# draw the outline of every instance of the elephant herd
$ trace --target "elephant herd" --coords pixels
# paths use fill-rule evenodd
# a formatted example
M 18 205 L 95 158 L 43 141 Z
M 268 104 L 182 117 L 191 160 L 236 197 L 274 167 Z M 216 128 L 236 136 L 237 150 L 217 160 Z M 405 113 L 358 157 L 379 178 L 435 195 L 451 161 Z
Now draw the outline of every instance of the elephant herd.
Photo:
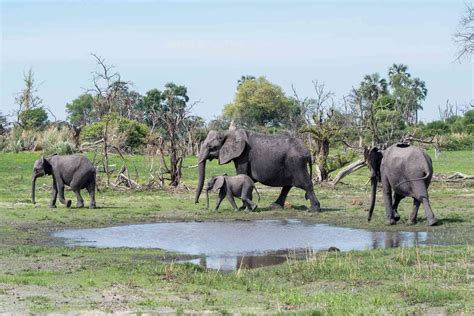
M 195 203 L 199 203 L 199 198 L 204 186 L 206 166 L 207 160 L 218 159 L 220 165 L 233 161 L 237 176 L 214 176 L 208 181 L 206 189 L 207 207 L 209 203 L 208 191 L 218 191 L 216 210 L 224 198 L 228 198 L 233 208 L 238 209 L 233 197 L 239 197 L 243 203 L 242 209 L 254 210 L 258 207 L 252 199 L 253 190 L 260 196 L 255 186 L 254 181 L 273 187 L 281 187 L 281 192 L 272 207 L 283 207 L 287 196 L 292 186 L 305 190 L 305 198 L 310 201 L 310 211 L 321 212 L 320 204 L 315 194 L 312 179 L 312 162 L 310 153 L 303 143 L 298 139 L 286 136 L 267 135 L 241 129 L 222 132 L 210 131 L 202 145 L 198 160 L 198 184 L 195 195 Z M 428 225 L 435 225 L 437 221 L 431 209 L 427 192 L 433 173 L 431 158 L 421 149 L 401 142 L 384 150 L 375 147 L 366 153 L 366 160 L 371 172 L 371 196 L 368 221 L 370 221 L 374 209 L 378 181 L 382 183 L 383 194 L 388 224 L 393 225 L 400 219 L 397 210 L 400 201 L 406 197 L 413 197 L 413 210 L 407 224 L 415 224 L 418 210 L 423 203 Z M 90 196 L 90 207 L 95 208 L 96 171 L 91 162 L 81 155 L 72 155 L 64 156 L 55 155 L 38 159 L 34 164 L 32 182 L 32 199 L 35 204 L 35 183 L 38 176 L 51 175 L 53 179 L 52 193 L 50 207 L 55 207 L 58 193 L 60 202 L 70 207 L 72 202 L 64 198 L 64 185 L 70 186 L 77 198 L 77 207 L 84 207 L 84 202 L 80 193 L 80 189 L 87 189 Z

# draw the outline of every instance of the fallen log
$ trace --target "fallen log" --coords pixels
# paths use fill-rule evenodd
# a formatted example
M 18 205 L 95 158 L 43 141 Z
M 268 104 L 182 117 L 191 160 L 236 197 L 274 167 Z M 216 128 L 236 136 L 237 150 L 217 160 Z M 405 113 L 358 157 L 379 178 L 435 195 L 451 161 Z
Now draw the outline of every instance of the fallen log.
M 352 173 L 358 170 L 366 165 L 366 163 L 364 159 L 360 159 L 355 161 L 343 168 L 341 170 L 336 176 L 332 182 L 334 186 L 343 178 Z

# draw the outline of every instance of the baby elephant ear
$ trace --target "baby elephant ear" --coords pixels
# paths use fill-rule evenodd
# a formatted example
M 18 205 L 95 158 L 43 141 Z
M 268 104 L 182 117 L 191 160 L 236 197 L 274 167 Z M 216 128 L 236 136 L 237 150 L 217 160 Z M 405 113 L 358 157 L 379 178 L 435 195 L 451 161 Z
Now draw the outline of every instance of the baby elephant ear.
M 221 177 L 217 177 L 216 181 L 214 182 L 213 191 L 215 191 L 215 192 L 219 190 L 220 190 L 220 188 L 224 185 L 225 179 L 223 176 L 219 176 Z
M 42 164 L 44 172 L 48 175 L 52 174 L 52 167 L 49 161 L 48 162 L 48 158 L 46 158 L 43 156 L 41 157 L 42 161 Z

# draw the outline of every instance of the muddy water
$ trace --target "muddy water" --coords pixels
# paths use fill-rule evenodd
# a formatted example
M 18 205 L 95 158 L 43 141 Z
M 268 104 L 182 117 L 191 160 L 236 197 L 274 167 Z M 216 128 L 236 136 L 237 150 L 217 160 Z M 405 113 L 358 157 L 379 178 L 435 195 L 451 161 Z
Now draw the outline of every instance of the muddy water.
M 257 220 L 253 221 L 239 221 L 221 222 L 217 221 L 197 222 L 178 222 L 132 225 L 102 228 L 68 230 L 52 233 L 56 237 L 64 238 L 67 245 L 74 246 L 152 248 L 157 248 L 189 255 L 197 256 L 195 260 L 188 260 L 207 268 L 225 270 L 233 270 L 241 267 L 252 268 L 282 263 L 286 260 L 289 254 L 296 257 L 304 257 L 308 250 L 320 251 L 327 250 L 331 247 L 336 247 L 342 251 L 398 247 L 411 247 L 417 245 L 429 245 L 431 239 L 428 232 L 376 232 L 359 229 L 340 227 L 323 224 L 317 224 L 299 220 Z

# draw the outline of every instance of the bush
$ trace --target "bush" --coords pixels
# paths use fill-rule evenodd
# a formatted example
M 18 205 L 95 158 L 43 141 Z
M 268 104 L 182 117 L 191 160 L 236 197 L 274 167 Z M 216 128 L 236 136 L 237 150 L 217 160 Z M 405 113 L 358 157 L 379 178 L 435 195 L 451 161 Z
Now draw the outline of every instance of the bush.
M 109 143 L 122 149 L 137 149 L 145 144 L 149 131 L 146 125 L 139 122 L 115 115 L 107 115 L 101 121 L 85 126 L 81 132 L 81 141 L 93 142 L 103 138 L 106 125 L 108 121 L 108 134 L 107 136 Z
M 63 125 L 50 125 L 45 131 L 33 130 L 28 130 L 18 126 L 14 127 L 7 135 L 3 135 L 0 140 L 0 150 L 7 152 L 13 152 L 28 151 L 43 150 L 47 154 L 51 154 L 55 153 L 60 154 L 71 154 L 76 150 L 72 140 L 73 138 L 71 133 L 68 127 Z
M 456 135 L 451 135 L 447 136 L 444 136 L 441 141 L 440 146 L 441 150 L 453 151 L 460 150 L 470 150 L 473 148 L 474 144 L 474 135 L 466 135 L 462 136 Z
M 19 115 L 19 120 L 23 128 L 27 129 L 42 128 L 46 126 L 48 121 L 48 117 L 47 113 L 45 109 L 41 107 L 35 107 L 25 110 L 23 110 Z

